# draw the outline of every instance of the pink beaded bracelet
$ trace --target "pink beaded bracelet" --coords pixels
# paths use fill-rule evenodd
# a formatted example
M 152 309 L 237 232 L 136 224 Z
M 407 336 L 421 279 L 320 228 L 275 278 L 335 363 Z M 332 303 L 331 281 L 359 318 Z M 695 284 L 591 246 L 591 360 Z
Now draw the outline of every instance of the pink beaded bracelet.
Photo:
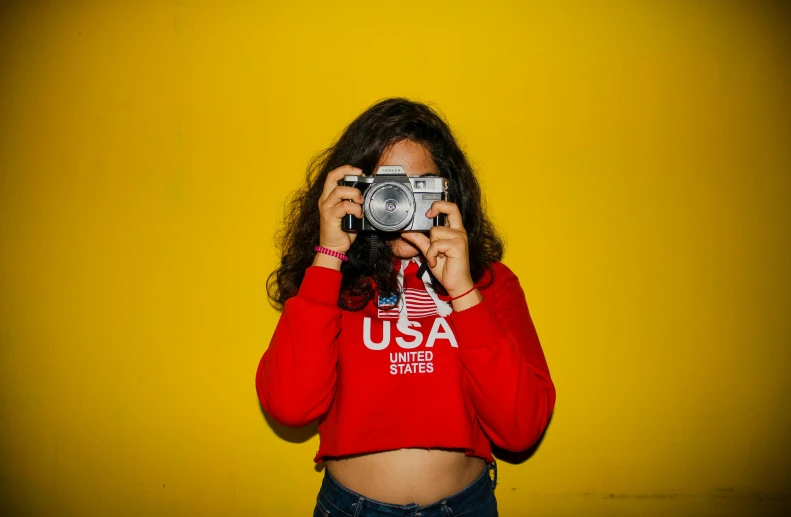
M 321 246 L 315 246 L 314 249 L 315 252 L 323 253 L 340 259 L 344 262 L 348 262 L 348 256 L 343 253 L 328 249 Z

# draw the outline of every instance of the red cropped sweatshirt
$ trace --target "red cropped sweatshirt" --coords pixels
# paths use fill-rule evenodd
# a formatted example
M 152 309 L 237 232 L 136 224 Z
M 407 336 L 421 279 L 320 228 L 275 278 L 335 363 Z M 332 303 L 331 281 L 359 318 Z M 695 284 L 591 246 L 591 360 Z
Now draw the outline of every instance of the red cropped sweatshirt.
M 343 311 L 338 305 L 342 275 L 338 270 L 315 266 L 308 268 L 297 295 L 287 300 L 271 341 L 258 366 L 256 378 L 257 393 L 264 410 L 282 425 L 298 427 L 319 419 L 320 447 L 313 461 L 320 462 L 325 458 L 406 448 L 437 448 L 463 450 L 466 454 L 492 461 L 490 442 L 506 450 L 521 451 L 535 443 L 546 426 L 555 402 L 555 389 L 518 279 L 503 263 L 493 263 L 493 280 L 488 273 L 477 283 L 484 301 L 458 313 L 436 295 L 428 275 L 417 278 L 419 259 L 405 260 L 398 267 L 402 295 L 380 298 L 378 309 L 373 300 L 359 312 Z

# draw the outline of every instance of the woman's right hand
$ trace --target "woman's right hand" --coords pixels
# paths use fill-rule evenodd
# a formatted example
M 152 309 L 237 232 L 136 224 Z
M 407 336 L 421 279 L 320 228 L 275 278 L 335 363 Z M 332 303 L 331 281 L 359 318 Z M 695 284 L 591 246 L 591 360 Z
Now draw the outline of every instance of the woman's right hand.
M 356 238 L 356 232 L 348 233 L 342 230 L 341 221 L 346 214 L 351 214 L 359 218 L 363 217 L 362 205 L 363 199 L 361 192 L 357 188 L 338 185 L 338 181 L 347 175 L 362 175 L 362 170 L 349 165 L 345 165 L 331 171 L 327 176 L 319 202 L 320 220 L 320 246 L 342 253 L 346 253 Z

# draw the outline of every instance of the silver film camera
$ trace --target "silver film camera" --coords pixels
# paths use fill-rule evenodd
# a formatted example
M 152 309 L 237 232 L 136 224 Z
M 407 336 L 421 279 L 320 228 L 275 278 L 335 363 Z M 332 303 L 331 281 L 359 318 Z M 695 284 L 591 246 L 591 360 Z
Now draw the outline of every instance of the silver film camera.
M 425 214 L 435 200 L 448 200 L 448 180 L 433 174 L 411 177 L 407 176 L 402 166 L 380 166 L 374 176 L 366 176 L 348 175 L 338 181 L 339 185 L 355 187 L 363 193 L 363 218 L 358 218 L 348 213 L 342 220 L 342 230 L 347 231 L 382 231 L 386 232 L 407 231 L 422 231 L 429 230 L 434 226 L 444 226 L 446 214 L 439 214 L 433 218 L 428 218 Z

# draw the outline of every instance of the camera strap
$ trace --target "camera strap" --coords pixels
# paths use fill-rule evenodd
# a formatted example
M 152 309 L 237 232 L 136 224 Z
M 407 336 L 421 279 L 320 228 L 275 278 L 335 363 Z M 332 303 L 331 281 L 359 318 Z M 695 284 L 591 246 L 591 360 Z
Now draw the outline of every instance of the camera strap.
M 429 266 L 427 261 L 423 260 L 419 267 L 417 274 L 417 277 L 422 279 L 424 275 L 428 270 Z
M 378 253 L 378 235 L 374 232 L 371 233 L 370 242 L 369 262 L 372 266 L 376 261 Z

